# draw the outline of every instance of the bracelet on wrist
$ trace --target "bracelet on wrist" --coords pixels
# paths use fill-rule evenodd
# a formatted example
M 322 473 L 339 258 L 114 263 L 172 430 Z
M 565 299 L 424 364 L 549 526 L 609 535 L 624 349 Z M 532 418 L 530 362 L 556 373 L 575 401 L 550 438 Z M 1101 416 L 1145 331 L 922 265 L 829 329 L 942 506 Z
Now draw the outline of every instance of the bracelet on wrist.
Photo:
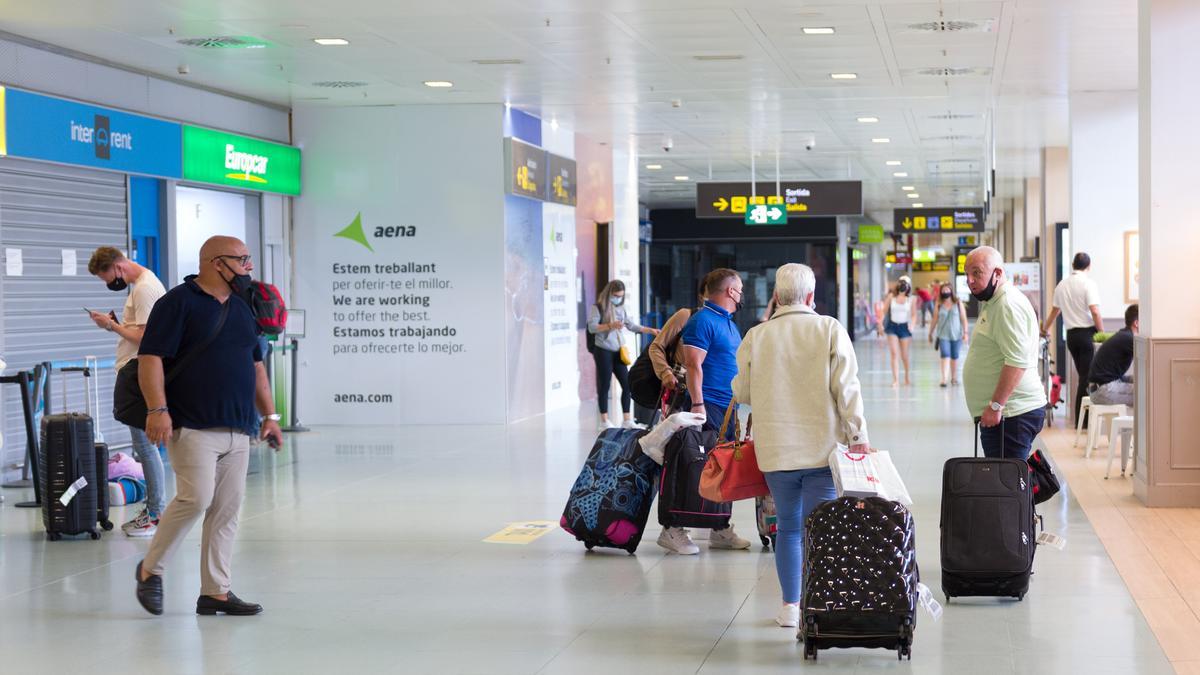
M 166 414 L 169 412 L 169 408 L 164 406 L 164 407 L 155 408 L 147 410 L 147 415 L 160 414 Z

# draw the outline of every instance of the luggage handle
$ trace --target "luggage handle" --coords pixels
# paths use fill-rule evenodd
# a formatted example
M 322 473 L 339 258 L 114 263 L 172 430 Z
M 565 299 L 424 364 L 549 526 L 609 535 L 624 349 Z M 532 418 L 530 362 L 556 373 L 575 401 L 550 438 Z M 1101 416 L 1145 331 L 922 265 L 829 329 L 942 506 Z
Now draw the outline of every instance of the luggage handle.
M 60 368 L 63 410 L 64 413 L 68 412 L 68 400 L 67 373 L 73 373 L 78 372 L 83 374 L 85 384 L 84 391 L 85 404 L 90 414 L 91 393 L 88 381 L 92 374 L 92 368 L 86 365 L 84 366 L 71 366 Z
M 981 417 L 974 417 L 975 431 L 974 457 L 979 458 L 981 419 Z M 1001 431 L 1001 453 L 1003 457 L 1005 440 L 1003 430 L 1005 420 L 1002 415 L 1000 423 Z

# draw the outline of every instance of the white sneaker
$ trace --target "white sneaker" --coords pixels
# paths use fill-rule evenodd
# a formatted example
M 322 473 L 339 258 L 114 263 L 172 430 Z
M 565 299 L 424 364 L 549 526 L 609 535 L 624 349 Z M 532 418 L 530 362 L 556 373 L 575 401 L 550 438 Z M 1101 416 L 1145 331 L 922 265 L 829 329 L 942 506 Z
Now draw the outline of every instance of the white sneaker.
M 632 420 L 625 420 L 622 426 L 626 429 L 636 429 L 643 430 L 647 428 L 646 425 L 642 424 L 631 419 Z
M 721 530 L 713 530 L 710 535 L 709 544 L 710 548 L 737 550 L 749 549 L 752 546 L 750 541 L 738 537 L 734 531 L 732 525 L 731 527 Z
M 668 550 L 681 555 L 695 555 L 699 553 L 699 548 L 682 528 L 664 528 L 661 533 L 657 541 L 658 545 Z
M 135 518 L 122 525 L 122 530 L 128 537 L 145 538 L 154 536 L 157 528 L 158 519 L 149 517 L 148 510 L 143 509 Z
M 599 421 L 597 428 L 600 433 L 609 429 L 617 428 L 616 425 L 612 424 L 606 416 Z
M 792 604 L 785 603 L 782 606 L 775 620 L 780 627 L 791 628 L 798 627 L 800 611 L 798 603 Z

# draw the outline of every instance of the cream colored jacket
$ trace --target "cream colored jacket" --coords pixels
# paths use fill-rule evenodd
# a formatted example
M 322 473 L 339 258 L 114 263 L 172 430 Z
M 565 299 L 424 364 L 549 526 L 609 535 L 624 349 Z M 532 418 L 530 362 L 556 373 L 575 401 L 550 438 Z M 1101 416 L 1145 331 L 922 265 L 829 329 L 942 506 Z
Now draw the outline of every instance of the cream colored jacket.
M 737 353 L 738 373 L 731 384 L 737 402 L 751 405 L 756 456 L 761 471 L 785 471 L 825 467 L 838 444 L 848 445 L 868 442 L 855 352 L 848 334 L 836 319 L 818 314 L 807 305 L 781 306 L 772 319 L 751 329 L 745 336 Z

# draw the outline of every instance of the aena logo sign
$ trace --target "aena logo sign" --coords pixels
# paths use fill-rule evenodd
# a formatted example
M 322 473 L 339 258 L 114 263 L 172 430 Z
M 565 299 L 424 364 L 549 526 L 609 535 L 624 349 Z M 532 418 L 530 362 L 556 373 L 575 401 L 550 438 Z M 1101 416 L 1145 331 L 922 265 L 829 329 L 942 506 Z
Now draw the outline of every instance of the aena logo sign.
M 363 226 L 361 212 L 358 212 L 351 223 L 333 236 L 347 239 L 361 245 L 373 253 L 374 249 Z M 379 226 L 374 229 L 372 239 L 389 238 L 407 238 L 416 236 L 417 230 L 416 226 Z
M 111 132 L 109 116 L 103 115 L 95 115 L 92 126 L 70 120 L 70 141 L 92 145 L 97 158 L 106 160 L 110 159 L 112 150 L 133 150 L 133 133 Z
M 238 151 L 234 144 L 225 144 L 225 168 L 235 172 L 226 174 L 226 178 L 241 180 L 258 184 L 267 184 L 266 176 L 268 168 L 269 158 L 264 156 L 251 153 Z

